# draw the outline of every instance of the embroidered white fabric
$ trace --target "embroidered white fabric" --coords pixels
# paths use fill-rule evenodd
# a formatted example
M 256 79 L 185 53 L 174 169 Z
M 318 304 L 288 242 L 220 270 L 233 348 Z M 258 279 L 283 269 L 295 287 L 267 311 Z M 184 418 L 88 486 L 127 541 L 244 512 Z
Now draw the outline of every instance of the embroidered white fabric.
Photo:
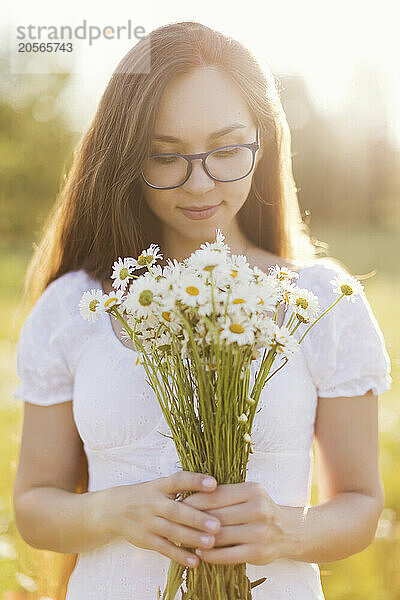
M 101 282 L 91 278 L 83 269 L 64 274 L 47 287 L 28 316 L 21 330 L 17 348 L 17 372 L 22 382 L 13 393 L 14 398 L 44 406 L 72 400 L 73 414 L 88 460 L 90 491 L 137 483 L 168 475 L 181 468 L 173 441 L 160 433 L 170 433 L 154 393 L 146 382 L 144 367 L 134 368 L 136 354 L 117 339 L 108 314 L 91 324 L 81 318 L 78 306 L 83 290 L 101 288 Z M 329 397 L 361 395 L 371 389 L 377 395 L 391 388 L 390 362 L 382 333 L 366 297 L 362 296 L 353 304 L 344 299 L 316 324 L 302 342 L 300 350 L 268 383 L 262 392 L 252 434 L 254 451 L 248 464 L 247 480 L 260 482 L 275 502 L 288 506 L 305 506 L 310 504 L 314 424 L 318 397 Z M 136 547 L 121 536 L 91 551 L 80 553 L 68 585 L 67 600 L 156 600 L 158 585 L 163 589 L 170 560 L 156 551 Z M 324 600 L 318 564 L 280 558 L 265 566 L 246 565 L 250 581 L 266 576 L 267 580 L 253 590 L 253 600 Z M 318 296 L 321 307 L 326 309 L 336 297 L 329 282 L 341 269 L 334 264 L 316 262 L 299 269 L 298 285 L 312 291 Z M 260 359 L 252 363 L 250 387 L 253 381 Z M 303 325 L 295 334 L 298 339 L 305 330 Z

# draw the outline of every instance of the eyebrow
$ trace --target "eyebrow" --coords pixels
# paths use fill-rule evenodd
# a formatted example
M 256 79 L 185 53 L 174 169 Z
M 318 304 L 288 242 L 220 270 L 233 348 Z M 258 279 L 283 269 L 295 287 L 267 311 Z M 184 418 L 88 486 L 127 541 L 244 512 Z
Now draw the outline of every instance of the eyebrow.
M 210 141 L 215 140 L 237 129 L 247 128 L 249 126 L 242 123 L 233 123 L 229 125 L 210 134 L 206 139 Z M 161 141 L 171 143 L 179 143 L 183 141 L 181 139 L 168 135 L 156 134 L 153 138 L 154 141 Z

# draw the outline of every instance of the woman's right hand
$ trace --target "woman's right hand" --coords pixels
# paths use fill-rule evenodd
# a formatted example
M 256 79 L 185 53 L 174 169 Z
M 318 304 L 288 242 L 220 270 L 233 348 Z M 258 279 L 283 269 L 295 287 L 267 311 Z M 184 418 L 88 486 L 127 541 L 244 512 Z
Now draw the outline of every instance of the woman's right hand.
M 96 507 L 93 513 L 97 515 L 96 527 L 102 527 L 110 536 L 122 536 L 129 542 L 139 547 L 154 550 L 185 566 L 194 567 L 198 565 L 199 559 L 197 555 L 177 546 L 176 543 L 189 547 L 209 549 L 214 546 L 215 538 L 214 534 L 220 529 L 220 521 L 207 513 L 175 500 L 175 496 L 180 492 L 191 491 L 212 491 L 216 490 L 217 481 L 211 476 L 212 486 L 208 487 L 202 482 L 210 476 L 188 471 L 177 471 L 172 475 L 137 484 L 119 486 L 96 492 Z M 193 559 L 192 563 L 187 561 Z

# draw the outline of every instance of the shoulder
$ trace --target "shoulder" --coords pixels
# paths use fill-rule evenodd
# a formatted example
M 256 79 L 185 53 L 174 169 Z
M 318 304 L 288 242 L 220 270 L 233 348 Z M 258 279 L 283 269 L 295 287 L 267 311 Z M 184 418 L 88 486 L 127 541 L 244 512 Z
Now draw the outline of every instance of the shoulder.
M 298 277 L 296 283 L 299 287 L 304 287 L 315 293 L 316 295 L 332 299 L 335 295 L 333 291 L 332 281 L 335 277 L 353 275 L 346 266 L 337 259 L 329 257 L 316 258 L 306 263 L 298 263 L 298 268 L 293 270 L 298 271 Z
M 298 287 L 307 289 L 317 296 L 321 311 L 325 310 L 335 302 L 334 307 L 325 314 L 320 325 L 320 331 L 330 327 L 334 333 L 345 329 L 354 337 L 363 331 L 365 336 L 368 329 L 382 337 L 382 333 L 364 286 L 361 281 L 362 291 L 350 297 L 344 297 L 336 304 L 338 297 L 337 289 L 334 285 L 336 277 L 343 278 L 350 276 L 357 280 L 357 276 L 352 273 L 341 261 L 330 257 L 324 257 L 315 260 L 300 271 L 296 284 Z
M 20 360 L 35 361 L 36 353 L 40 361 L 40 354 L 49 356 L 53 353 L 62 352 L 69 360 L 77 347 L 81 345 L 82 341 L 89 331 L 93 334 L 93 327 L 89 330 L 90 323 L 84 320 L 80 314 L 79 305 L 83 292 L 96 287 L 100 284 L 83 270 L 74 270 L 66 273 L 56 278 L 47 286 L 33 306 L 24 321 L 20 330 L 18 345 L 18 352 L 21 357 Z
M 57 329 L 70 323 L 71 319 L 75 319 L 79 322 L 84 320 L 80 317 L 79 306 L 79 301 L 84 291 L 98 287 L 100 284 L 82 269 L 67 272 L 53 280 L 45 289 L 31 308 L 26 319 L 25 328 L 34 323 L 38 326 L 45 322 L 47 326 L 56 328 Z
M 336 258 L 330 257 L 312 258 L 308 260 L 299 261 L 280 257 L 272 254 L 260 248 L 249 254 L 249 261 L 252 267 L 254 265 L 268 273 L 268 269 L 276 264 L 289 269 L 298 274 L 296 282 L 299 287 L 321 288 L 330 287 L 330 282 L 336 275 L 350 275 L 351 273 L 343 263 Z
M 36 303 L 58 302 L 63 307 L 72 307 L 78 298 L 78 301 L 83 292 L 90 288 L 99 287 L 100 283 L 94 279 L 83 269 L 80 269 L 67 272 L 53 280 L 46 288 Z M 70 311 L 72 316 L 74 311 Z

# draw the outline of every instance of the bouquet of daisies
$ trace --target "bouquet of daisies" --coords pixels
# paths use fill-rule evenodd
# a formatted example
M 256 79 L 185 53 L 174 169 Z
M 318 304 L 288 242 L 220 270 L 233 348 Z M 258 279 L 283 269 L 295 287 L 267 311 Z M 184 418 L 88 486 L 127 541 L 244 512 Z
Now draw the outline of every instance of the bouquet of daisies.
M 124 335 L 133 341 L 137 354 L 136 364 L 142 363 L 170 430 L 183 470 L 206 473 L 214 476 L 219 484 L 245 482 L 247 465 L 252 448 L 251 432 L 261 391 L 267 382 L 299 349 L 299 345 L 312 326 L 345 295 L 354 302 L 354 295 L 363 291 L 361 284 L 353 276 L 337 277 L 331 282 L 340 297 L 316 319 L 320 309 L 317 297 L 310 291 L 297 287 L 292 281 L 299 273 L 274 265 L 268 275 L 256 267 L 251 268 L 244 255 L 231 255 L 221 230 L 216 230 L 216 242 L 202 244 L 199 249 L 182 262 L 168 260 L 164 268 L 155 264 L 162 257 L 159 247 L 153 244 L 137 258 L 119 258 L 113 266 L 114 291 L 106 295 L 102 290 L 84 291 L 79 305 L 82 317 L 93 322 L 103 314 L 109 313 L 122 322 Z M 183 600 L 231 600 L 235 598 L 251 600 L 251 588 L 264 582 L 265 578 L 250 583 L 246 573 L 246 563 L 223 565 L 200 561 L 198 568 L 190 569 L 171 560 L 163 600 L 173 600 L 180 588 Z M 249 390 L 251 362 L 260 357 L 263 352 L 253 386 Z M 282 303 L 285 313 L 291 312 L 285 325 L 277 326 L 278 309 Z M 313 321 L 298 342 L 293 334 L 298 327 Z M 137 276 L 134 271 L 147 266 L 147 273 Z M 277 360 L 281 363 L 272 373 L 271 369 Z

